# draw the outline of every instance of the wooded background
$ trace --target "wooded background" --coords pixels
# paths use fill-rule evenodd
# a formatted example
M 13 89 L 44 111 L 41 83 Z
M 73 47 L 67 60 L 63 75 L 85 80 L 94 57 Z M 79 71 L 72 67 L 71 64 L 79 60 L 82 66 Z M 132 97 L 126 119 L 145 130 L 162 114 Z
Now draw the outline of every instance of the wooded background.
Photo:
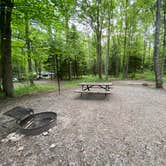
M 165 71 L 166 43 L 166 0 L 86 0 L 6 0 L 0 0 L 0 61 L 0 73 L 1 83 L 0 90 L 5 92 L 5 96 L 13 96 L 13 77 L 21 81 L 29 79 L 31 85 L 36 77 L 41 75 L 42 71 L 46 71 L 52 73 L 52 79 L 59 76 L 61 80 L 68 79 L 79 78 L 83 75 L 97 75 L 101 78 L 108 80 L 110 76 L 119 77 L 120 75 L 124 78 L 134 78 L 136 73 L 143 73 L 148 70 L 155 73 L 156 87 L 161 89 L 162 85 L 162 77 Z

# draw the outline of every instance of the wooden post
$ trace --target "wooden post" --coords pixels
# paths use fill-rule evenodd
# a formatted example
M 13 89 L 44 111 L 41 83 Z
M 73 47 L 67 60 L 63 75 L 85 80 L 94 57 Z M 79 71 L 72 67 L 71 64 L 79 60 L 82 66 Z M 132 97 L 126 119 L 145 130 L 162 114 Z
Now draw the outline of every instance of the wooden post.
M 59 72 L 59 68 L 58 59 L 58 55 L 56 55 L 56 65 L 57 69 L 56 74 L 57 72 L 56 76 L 57 75 L 58 86 L 59 96 L 60 94 L 60 83 Z

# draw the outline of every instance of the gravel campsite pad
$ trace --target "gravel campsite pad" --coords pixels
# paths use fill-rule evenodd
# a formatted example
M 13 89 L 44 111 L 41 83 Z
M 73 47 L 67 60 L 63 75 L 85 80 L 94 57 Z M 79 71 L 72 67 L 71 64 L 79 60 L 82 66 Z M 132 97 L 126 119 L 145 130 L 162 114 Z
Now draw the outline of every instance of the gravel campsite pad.
M 36 136 L 24 136 L 17 133 L 11 133 L 5 138 L 0 138 L 0 166 L 53 166 L 85 166 L 100 166 L 104 165 L 106 166 L 113 165 L 117 166 L 124 165 L 136 166 L 149 165 L 166 165 L 166 90 L 157 90 L 151 87 L 143 86 L 137 82 L 117 81 L 113 83 L 113 88 L 110 95 L 105 98 L 101 95 L 83 95 L 81 98 L 79 94 L 72 93 L 74 89 L 79 89 L 79 87 L 62 90 L 60 97 L 57 92 L 52 92 L 43 94 L 31 95 L 13 99 L 2 100 L 0 104 L 1 114 L 16 106 L 21 106 L 33 108 L 35 113 L 47 111 L 52 111 L 57 113 L 57 125 L 49 131 Z

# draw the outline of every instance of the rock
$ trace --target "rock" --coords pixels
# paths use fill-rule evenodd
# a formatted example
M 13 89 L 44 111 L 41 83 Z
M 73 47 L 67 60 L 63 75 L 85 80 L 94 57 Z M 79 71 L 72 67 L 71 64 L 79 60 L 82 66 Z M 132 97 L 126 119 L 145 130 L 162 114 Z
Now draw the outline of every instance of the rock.
M 50 133 L 46 132 L 43 132 L 42 135 L 44 136 L 46 136 Z
M 76 166 L 76 163 L 74 162 L 69 162 L 69 166 Z
M 17 151 L 23 151 L 24 147 L 22 146 L 20 146 Z
M 142 83 L 143 86 L 148 86 L 148 83 Z
M 56 147 L 56 144 L 51 144 L 50 149 L 51 147 L 51 149 Z
M 20 140 L 23 136 L 23 135 L 18 134 L 14 132 L 15 133 L 10 133 L 5 139 L 1 140 L 1 142 L 5 142 L 5 143 L 9 141 L 14 141 L 15 142 Z

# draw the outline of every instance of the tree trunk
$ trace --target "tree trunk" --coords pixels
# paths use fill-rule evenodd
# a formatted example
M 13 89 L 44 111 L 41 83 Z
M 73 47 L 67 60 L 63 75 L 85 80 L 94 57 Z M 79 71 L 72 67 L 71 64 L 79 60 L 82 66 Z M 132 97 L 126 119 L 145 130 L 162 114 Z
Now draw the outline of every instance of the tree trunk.
M 98 69 L 98 73 L 100 80 L 102 77 L 102 61 L 101 48 L 101 32 L 99 32 L 101 31 L 97 32 L 97 59 Z
M 127 27 L 128 29 L 127 24 L 126 22 L 125 32 L 124 41 L 124 49 L 123 62 L 123 78 L 126 78 L 126 53 L 127 39 Z
M 59 96 L 60 94 L 60 81 L 59 70 L 59 66 L 58 55 L 55 56 L 56 62 L 56 69 L 57 73 L 56 73 L 58 85 Z
M 9 0 L 6 2 L 5 0 L 1 0 L 0 4 L 1 8 L 0 13 L 0 27 L 1 43 L 0 41 L 1 45 L 0 51 L 1 49 L 2 65 L 2 79 L 3 91 L 4 91 L 6 96 L 11 97 L 13 96 L 13 89 L 12 74 L 12 70 L 11 53 L 11 16 L 13 5 L 13 3 Z
M 74 62 L 75 70 L 75 74 L 76 78 L 80 77 L 78 75 L 78 64 L 77 59 L 78 59 L 76 55 L 75 58 Z
M 33 85 L 34 84 L 33 80 L 33 76 L 32 63 L 31 55 L 30 50 L 30 46 L 29 31 L 29 24 L 28 15 L 29 14 L 25 13 L 25 35 L 26 45 L 28 60 L 28 71 L 30 84 Z
M 110 50 L 110 21 L 111 17 L 110 12 L 111 8 L 110 10 L 111 6 L 111 4 L 108 11 L 108 22 L 107 37 L 107 53 L 106 58 L 106 62 L 105 66 L 106 64 L 105 68 L 106 80 L 108 80 L 108 74 L 109 64 Z M 111 1 L 110 3 L 112 3 Z
M 71 80 L 71 62 L 69 57 L 68 59 L 68 63 L 67 61 L 68 67 L 68 80 Z
M 164 25 L 164 32 L 163 45 L 162 59 L 162 67 L 161 72 L 163 77 L 164 73 L 165 64 L 166 56 L 166 1 L 164 1 L 164 6 L 163 4 L 164 12 L 164 21 L 163 19 Z
M 100 7 L 101 1 L 99 0 L 97 2 L 97 17 L 96 15 L 97 19 L 97 25 L 96 30 L 97 44 L 97 59 L 98 69 L 98 73 L 100 80 L 102 77 L 102 57 L 101 42 L 102 28 L 100 22 Z
M 126 59 L 127 55 L 127 38 L 128 24 L 128 19 L 127 10 L 128 4 L 128 0 L 126 0 L 125 13 L 125 29 L 124 44 L 124 48 L 123 63 L 123 78 L 126 78 L 127 77 L 127 73 L 126 71 L 127 65 L 126 67 L 127 63 L 127 57 Z
M 142 72 L 144 72 L 144 68 L 145 62 L 146 53 L 147 43 L 145 39 L 144 40 L 144 51 L 142 59 Z
M 160 14 L 161 0 L 157 0 L 156 5 L 157 6 L 156 13 L 156 18 L 155 27 L 156 27 L 155 31 L 155 35 L 154 50 L 154 70 L 155 74 L 156 88 L 162 88 L 163 86 L 162 76 L 161 73 L 159 61 L 159 56 L 160 40 Z

